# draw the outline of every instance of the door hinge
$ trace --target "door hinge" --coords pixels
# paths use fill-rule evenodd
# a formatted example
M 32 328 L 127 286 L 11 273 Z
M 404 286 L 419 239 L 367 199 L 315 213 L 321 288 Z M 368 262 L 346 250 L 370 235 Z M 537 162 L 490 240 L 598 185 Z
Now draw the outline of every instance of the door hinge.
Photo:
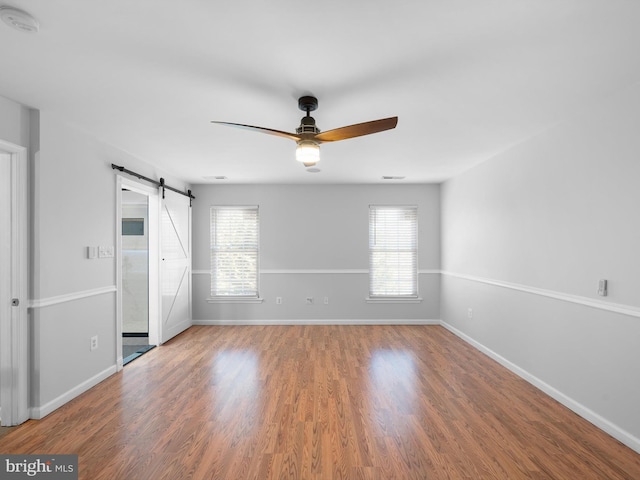
M 18 300 L 20 299 L 14 298 L 11 301 L 11 305 L 14 306 L 19 306 L 20 301 Z

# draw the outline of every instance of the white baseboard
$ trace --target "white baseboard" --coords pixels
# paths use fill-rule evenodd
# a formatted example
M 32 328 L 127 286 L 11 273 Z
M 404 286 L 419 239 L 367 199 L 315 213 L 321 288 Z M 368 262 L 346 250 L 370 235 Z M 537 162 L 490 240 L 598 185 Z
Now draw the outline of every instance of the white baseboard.
M 508 369 L 545 393 L 560 403 L 630 448 L 639 453 L 640 453 L 640 440 L 625 430 L 601 416 L 591 410 L 543 381 L 472 338 L 446 322 L 442 321 L 441 325 L 454 334 Z
M 291 320 L 281 319 L 232 319 L 228 320 L 193 320 L 193 325 L 231 326 L 234 325 L 440 325 L 440 319 L 295 319 Z
M 44 405 L 39 407 L 30 407 L 30 418 L 39 420 L 73 399 L 96 385 L 116 372 L 117 368 L 115 364 L 97 374 Z
M 118 372 L 122 370 L 124 367 L 124 357 L 121 355 L 119 355 L 117 359 L 117 362 L 116 369 Z

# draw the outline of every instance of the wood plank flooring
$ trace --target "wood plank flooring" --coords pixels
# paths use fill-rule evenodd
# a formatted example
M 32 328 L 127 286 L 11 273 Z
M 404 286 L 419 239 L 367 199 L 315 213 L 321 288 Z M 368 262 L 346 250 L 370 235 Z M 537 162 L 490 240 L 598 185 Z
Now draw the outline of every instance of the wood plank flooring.
M 0 440 L 1 453 L 78 453 L 80 479 L 138 480 L 161 479 L 546 479 L 640 479 L 640 456 L 439 326 L 259 326 L 213 327 L 193 327 L 160 348 L 154 349 L 116 374 L 40 421 L 31 421 L 13 429 Z

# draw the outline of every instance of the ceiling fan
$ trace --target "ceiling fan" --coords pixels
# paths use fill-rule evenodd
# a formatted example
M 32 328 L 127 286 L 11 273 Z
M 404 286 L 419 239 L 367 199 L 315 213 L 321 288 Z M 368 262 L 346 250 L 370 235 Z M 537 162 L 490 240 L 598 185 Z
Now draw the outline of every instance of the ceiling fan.
M 312 96 L 301 96 L 298 101 L 299 109 L 306 112 L 306 116 L 302 118 L 300 126 L 296 129 L 296 133 L 292 133 L 261 127 L 227 122 L 215 121 L 210 122 L 218 124 L 242 128 L 278 136 L 296 141 L 297 145 L 296 152 L 296 159 L 308 167 L 314 166 L 320 159 L 319 147 L 321 143 L 343 140 L 376 133 L 395 128 L 399 117 L 392 117 L 356 124 L 322 132 L 316 126 L 315 120 L 309 113 L 316 110 L 318 106 L 318 100 Z

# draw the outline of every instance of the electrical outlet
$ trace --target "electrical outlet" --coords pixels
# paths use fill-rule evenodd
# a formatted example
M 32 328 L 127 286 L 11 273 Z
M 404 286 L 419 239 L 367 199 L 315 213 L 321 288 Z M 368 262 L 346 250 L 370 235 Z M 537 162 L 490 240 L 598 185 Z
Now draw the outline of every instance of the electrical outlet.
M 90 351 L 93 351 L 98 349 L 98 337 L 97 335 L 90 338 Z
M 472 308 L 468 308 L 467 313 L 467 315 L 469 319 L 473 318 L 473 310 Z
M 323 303 L 326 305 L 330 304 L 329 303 L 329 297 L 325 296 L 324 299 Z
M 276 297 L 276 304 L 282 304 L 282 297 Z
M 311 305 L 315 302 L 314 301 L 313 297 L 306 297 L 306 303 L 307 305 Z

